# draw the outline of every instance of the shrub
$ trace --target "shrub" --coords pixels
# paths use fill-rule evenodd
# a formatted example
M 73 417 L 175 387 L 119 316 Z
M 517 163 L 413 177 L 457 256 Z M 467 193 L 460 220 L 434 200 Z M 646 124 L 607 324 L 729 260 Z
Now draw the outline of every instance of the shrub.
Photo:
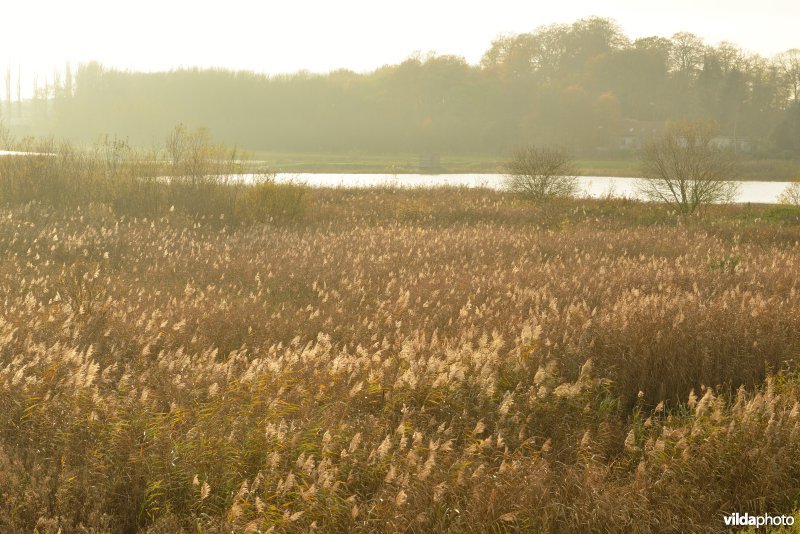
M 302 184 L 292 183 L 277 183 L 272 175 L 262 175 L 257 177 L 255 183 L 243 185 L 236 204 L 236 219 L 245 222 L 264 222 L 268 221 L 285 222 L 295 222 L 301 220 L 306 213 L 308 202 L 308 187 Z
M 213 143 L 207 130 L 191 130 L 179 125 L 168 137 L 162 150 L 146 152 L 131 147 L 126 141 L 105 136 L 89 149 L 82 151 L 67 143 L 57 144 L 51 140 L 27 140 L 22 147 L 28 154 L 0 159 L 0 202 L 12 205 L 26 204 L 33 201 L 56 207 L 72 208 L 96 203 L 110 205 L 117 213 L 135 216 L 159 216 L 170 210 L 177 210 L 192 216 L 218 218 L 231 222 L 254 222 L 258 221 L 295 222 L 304 218 L 308 202 L 308 187 L 292 183 L 278 184 L 270 174 L 257 177 L 255 185 L 246 184 L 244 178 L 245 164 L 241 154 L 222 145 Z
M 561 149 L 544 147 L 537 147 L 531 145 L 515 149 L 507 166 L 506 186 L 508 190 L 520 194 L 537 201 L 541 201 L 556 198 L 566 198 L 575 196 L 578 190 L 578 184 L 575 173 L 565 152 Z
M 787 186 L 785 190 L 781 194 L 778 199 L 781 204 L 785 204 L 795 206 L 800 206 L 800 179 L 797 179 Z
M 0 150 L 10 150 L 14 147 L 15 139 L 6 125 L 4 120 L 0 117 Z
M 732 180 L 736 175 L 736 160 L 732 152 L 719 146 L 715 140 L 717 129 L 713 123 L 703 122 L 681 121 L 669 125 L 663 134 L 645 144 L 642 151 L 642 169 L 645 179 L 639 182 L 639 190 L 648 199 L 666 204 L 682 214 L 690 214 L 705 204 L 735 201 L 738 186 Z

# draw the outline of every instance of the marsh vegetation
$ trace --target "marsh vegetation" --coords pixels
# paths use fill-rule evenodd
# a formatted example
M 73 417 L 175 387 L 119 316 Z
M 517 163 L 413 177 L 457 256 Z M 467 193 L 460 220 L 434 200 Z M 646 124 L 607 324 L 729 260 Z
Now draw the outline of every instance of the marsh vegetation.
M 0 179 L 0 533 L 403 532 L 724 532 L 726 514 L 793 514 L 800 522 L 800 184 L 787 186 L 778 205 L 734 204 L 736 187 L 756 189 L 771 203 L 786 184 L 733 183 L 734 178 L 797 180 L 800 155 L 800 50 L 764 58 L 726 42 L 711 46 L 692 33 L 629 39 L 612 19 L 592 17 L 496 38 L 476 65 L 451 55 L 419 54 L 369 72 L 337 71 L 274 76 L 217 69 L 137 73 L 86 63 L 54 73 L 23 102 L 19 70 L 12 102 L 12 70 L 7 66 L 0 147 Z M 506 190 L 476 174 L 459 178 L 473 187 L 312 187 L 284 180 L 221 140 L 268 154 L 285 169 L 384 171 L 390 176 L 404 172 L 507 171 Z M 650 203 L 627 198 L 580 198 L 583 174 L 646 177 L 639 190 Z M 431 176 L 415 175 L 418 185 L 432 185 Z
M 183 209 L 144 214 L 113 203 L 9 202 L 0 211 L 0 457 L 0 531 L 58 532 L 333 531 L 454 531 L 529 530 L 723 531 L 723 512 L 790 513 L 797 510 L 800 484 L 800 291 L 800 214 L 792 207 L 711 206 L 700 216 L 676 218 L 660 206 L 622 200 L 565 200 L 533 205 L 511 194 L 478 189 L 379 189 L 309 189 L 303 217 L 245 224 Z
M 0 157 L 0 204 L 17 205 L 35 202 L 58 208 L 86 207 L 94 204 L 110 207 L 116 214 L 144 217 L 155 217 L 177 210 L 190 216 L 215 217 L 236 223 L 276 220 L 290 221 L 301 218 L 306 207 L 307 188 L 298 183 L 276 183 L 272 174 L 265 172 L 243 178 L 245 172 L 250 172 L 247 162 L 248 155 L 214 141 L 207 129 L 189 129 L 180 124 L 166 137 L 162 145 L 149 150 L 133 147 L 125 140 L 104 136 L 88 148 L 75 146 L 68 142 L 29 138 L 11 142 L 21 153 L 12 157 Z

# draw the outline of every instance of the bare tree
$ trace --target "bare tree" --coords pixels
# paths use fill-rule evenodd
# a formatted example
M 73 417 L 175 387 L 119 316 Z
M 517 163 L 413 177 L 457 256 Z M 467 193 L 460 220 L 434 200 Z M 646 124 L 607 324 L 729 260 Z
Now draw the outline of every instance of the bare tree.
M 578 184 L 575 172 L 565 152 L 556 148 L 538 147 L 531 145 L 518 148 L 514 150 L 511 160 L 507 165 L 506 188 L 511 191 L 522 194 L 536 200 L 542 200 L 561 197 L 572 197 L 578 192 Z
M 692 75 L 700 70 L 702 65 L 706 47 L 702 39 L 696 35 L 688 32 L 679 32 L 672 35 L 671 61 L 673 70 L 686 75 Z
M 2 117 L 0 117 L 0 149 L 10 150 L 14 147 L 15 143 L 14 135 L 11 132 Z
M 716 127 L 712 122 L 681 121 L 669 124 L 664 133 L 646 143 L 642 151 L 642 169 L 645 178 L 638 183 L 640 193 L 650 200 L 663 202 L 682 214 L 694 213 L 700 206 L 711 203 L 730 202 L 735 200 L 738 189 L 737 183 L 730 181 L 735 178 L 737 165 L 734 154 L 715 139 Z
M 800 102 L 800 49 L 791 49 L 776 56 L 776 62 L 787 87 L 791 93 L 790 97 L 793 102 Z
M 787 186 L 787 187 L 781 194 L 778 199 L 778 203 L 785 204 L 795 206 L 800 206 L 800 179 L 798 179 Z
M 1 115 L 0 118 L 0 149 L 11 150 L 15 143 L 14 137 L 6 125 Z

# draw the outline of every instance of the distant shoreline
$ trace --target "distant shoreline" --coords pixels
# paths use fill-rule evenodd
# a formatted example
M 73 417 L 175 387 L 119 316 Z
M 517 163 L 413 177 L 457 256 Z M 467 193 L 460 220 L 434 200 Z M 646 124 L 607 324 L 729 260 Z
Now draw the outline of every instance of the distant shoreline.
M 271 153 L 255 152 L 254 169 L 280 173 L 331 173 L 354 174 L 474 174 L 478 173 L 505 174 L 505 161 L 498 157 L 484 156 L 442 156 L 439 167 L 420 168 L 414 155 L 375 155 L 353 156 L 335 154 Z M 744 159 L 741 164 L 741 169 L 736 181 L 792 181 L 800 178 L 800 161 L 771 159 Z M 602 177 L 641 177 L 641 170 L 637 159 L 614 159 L 602 160 L 576 159 L 574 163 L 579 175 Z

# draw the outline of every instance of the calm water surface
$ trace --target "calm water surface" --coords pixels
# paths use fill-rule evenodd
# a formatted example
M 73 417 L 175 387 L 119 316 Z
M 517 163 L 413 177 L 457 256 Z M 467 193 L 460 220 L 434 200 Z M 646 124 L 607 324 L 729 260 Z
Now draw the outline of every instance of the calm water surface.
M 293 174 L 283 173 L 276 176 L 276 180 L 282 182 L 296 181 L 313 186 L 338 187 L 365 187 L 376 186 L 421 187 L 450 186 L 502 188 L 504 176 L 499 174 L 454 174 L 432 175 L 406 174 L 401 175 L 383 174 L 345 174 L 303 173 Z M 595 198 L 609 196 L 631 198 L 642 198 L 636 187 L 637 179 L 622 177 L 600 177 L 584 176 L 578 178 L 583 196 Z M 739 194 L 737 200 L 743 203 L 776 203 L 778 197 L 788 186 L 790 182 L 764 182 L 746 181 L 739 183 Z
M 311 186 L 332 187 L 368 187 L 383 186 L 406 187 L 429 187 L 444 186 L 467 187 L 486 187 L 499 190 L 503 187 L 504 175 L 498 174 L 443 174 L 439 175 L 403 174 L 399 175 L 387 174 L 283 173 L 278 173 L 275 179 L 280 182 L 300 182 Z M 637 179 L 624 177 L 603 177 L 583 176 L 578 178 L 582 196 L 595 198 L 608 196 L 626 198 L 642 198 L 636 187 Z M 745 181 L 739 183 L 739 194 L 737 200 L 743 203 L 777 203 L 777 199 L 790 183 L 786 182 L 767 182 Z M 0 156 L 24 155 L 28 153 L 0 151 Z M 252 179 L 252 175 L 248 175 L 244 180 Z

